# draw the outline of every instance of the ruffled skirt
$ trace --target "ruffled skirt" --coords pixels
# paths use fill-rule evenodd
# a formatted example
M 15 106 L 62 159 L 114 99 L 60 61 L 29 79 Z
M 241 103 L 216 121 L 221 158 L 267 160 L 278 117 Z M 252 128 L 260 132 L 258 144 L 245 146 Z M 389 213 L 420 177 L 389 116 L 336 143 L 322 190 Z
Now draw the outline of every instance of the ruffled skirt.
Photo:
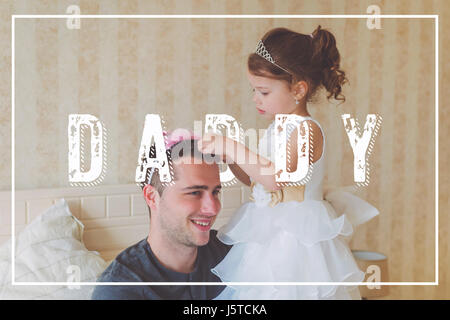
M 348 246 L 348 241 L 353 232 L 353 226 L 345 215 L 338 216 L 328 201 L 306 200 L 302 202 L 291 201 L 279 203 L 275 207 L 259 206 L 253 202 L 245 203 L 234 215 L 229 223 L 218 231 L 218 238 L 224 243 L 233 246 L 226 256 L 212 271 L 224 282 L 360 282 L 364 280 L 364 273 L 358 267 Z M 332 285 L 252 285 L 247 286 L 230 285 L 215 299 L 361 299 L 357 286 L 342 286 Z

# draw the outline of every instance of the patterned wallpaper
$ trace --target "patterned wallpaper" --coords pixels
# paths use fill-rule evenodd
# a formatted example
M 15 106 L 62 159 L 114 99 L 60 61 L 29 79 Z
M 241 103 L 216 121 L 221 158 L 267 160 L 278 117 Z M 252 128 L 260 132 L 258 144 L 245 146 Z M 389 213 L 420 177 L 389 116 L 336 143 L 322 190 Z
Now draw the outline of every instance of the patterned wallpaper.
M 382 19 L 380 29 L 368 30 L 365 19 L 323 19 L 82 19 L 80 29 L 67 29 L 66 19 L 17 19 L 15 25 L 15 180 L 17 189 L 68 187 L 67 126 L 69 113 L 90 113 L 102 120 L 108 130 L 108 160 L 104 185 L 133 183 L 145 113 L 160 113 L 165 120 L 167 128 L 184 127 L 193 129 L 194 120 L 204 120 L 205 113 L 226 113 L 238 119 L 245 128 L 265 128 L 268 123 L 258 117 L 251 99 L 250 86 L 246 77 L 246 57 L 253 51 L 258 40 L 270 28 L 282 26 L 304 33 L 311 33 L 318 24 L 334 33 L 350 83 L 343 89 L 347 101 L 339 107 L 320 98 L 308 108 L 325 128 L 328 157 L 327 185 L 349 185 L 353 183 L 353 154 L 342 123 L 341 114 L 350 113 L 364 123 L 366 114 L 377 113 L 384 118 L 370 161 L 370 185 L 360 190 L 360 195 L 379 208 L 381 215 L 358 230 L 352 242 L 352 248 L 380 251 L 389 257 L 390 281 L 434 281 L 435 262 L 435 80 L 434 21 L 430 19 Z M 132 1 L 21 1 L 0 2 L 0 65 L 2 84 L 0 88 L 0 190 L 10 190 L 11 183 L 11 14 L 64 14 L 69 4 L 79 5 L 82 14 L 364 14 L 368 5 L 378 4 L 384 14 L 440 14 L 440 161 L 439 219 L 440 243 L 439 251 L 440 286 L 391 287 L 391 298 L 450 298 L 449 239 L 448 160 L 450 155 L 445 141 L 449 133 L 447 97 L 449 66 L 445 55 L 450 39 L 447 30 L 450 5 L 445 1 L 360 1 L 356 0 L 328 1 Z

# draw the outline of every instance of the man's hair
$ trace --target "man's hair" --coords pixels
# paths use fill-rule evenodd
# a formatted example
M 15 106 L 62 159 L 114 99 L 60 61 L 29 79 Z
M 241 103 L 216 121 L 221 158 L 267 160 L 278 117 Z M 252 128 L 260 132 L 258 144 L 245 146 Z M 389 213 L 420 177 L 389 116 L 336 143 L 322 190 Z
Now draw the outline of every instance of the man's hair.
M 169 168 L 174 168 L 171 171 L 171 176 L 173 181 L 177 179 L 175 169 L 173 162 L 185 157 L 189 157 L 189 161 L 195 158 L 207 163 L 220 163 L 220 157 L 213 154 L 203 154 L 197 147 L 197 140 L 193 139 L 186 139 L 188 140 L 183 140 L 177 143 L 166 150 L 166 155 L 169 162 Z M 164 183 L 160 181 L 160 176 L 158 168 L 147 168 L 145 181 L 141 183 L 142 190 L 148 183 L 155 188 L 161 197 L 168 183 Z M 151 145 L 149 153 L 149 157 L 154 158 L 156 154 L 156 150 L 155 145 Z M 149 213 L 151 213 L 149 207 Z

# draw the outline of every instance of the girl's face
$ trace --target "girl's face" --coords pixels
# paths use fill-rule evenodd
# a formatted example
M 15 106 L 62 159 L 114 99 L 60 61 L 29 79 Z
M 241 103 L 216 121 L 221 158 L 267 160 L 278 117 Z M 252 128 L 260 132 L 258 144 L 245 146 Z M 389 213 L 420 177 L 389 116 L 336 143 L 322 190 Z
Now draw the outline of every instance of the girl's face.
M 295 104 L 294 93 L 289 87 L 286 81 L 278 80 L 260 76 L 253 75 L 247 69 L 247 75 L 254 92 L 253 100 L 256 105 L 257 112 L 268 119 L 273 120 L 276 114 L 289 114 L 296 113 L 297 109 L 297 105 Z

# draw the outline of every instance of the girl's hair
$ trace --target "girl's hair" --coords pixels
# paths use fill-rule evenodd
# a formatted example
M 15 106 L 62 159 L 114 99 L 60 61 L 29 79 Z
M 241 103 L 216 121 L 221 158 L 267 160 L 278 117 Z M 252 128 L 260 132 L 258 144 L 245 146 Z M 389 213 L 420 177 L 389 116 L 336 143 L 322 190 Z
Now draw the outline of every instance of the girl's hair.
M 285 28 L 276 28 L 267 32 L 261 40 L 276 64 L 290 72 L 290 74 L 255 53 L 250 54 L 248 58 L 248 68 L 251 73 L 257 76 L 261 76 L 286 81 L 291 85 L 303 80 L 307 82 L 308 86 L 307 100 L 311 100 L 310 99 L 321 85 L 326 89 L 328 93 L 327 98 L 345 101 L 345 97 L 341 94 L 343 84 L 347 82 L 344 71 L 340 69 L 340 55 L 336 45 L 336 40 L 332 33 L 324 29 L 319 25 L 311 35 L 307 35 L 298 33 Z

